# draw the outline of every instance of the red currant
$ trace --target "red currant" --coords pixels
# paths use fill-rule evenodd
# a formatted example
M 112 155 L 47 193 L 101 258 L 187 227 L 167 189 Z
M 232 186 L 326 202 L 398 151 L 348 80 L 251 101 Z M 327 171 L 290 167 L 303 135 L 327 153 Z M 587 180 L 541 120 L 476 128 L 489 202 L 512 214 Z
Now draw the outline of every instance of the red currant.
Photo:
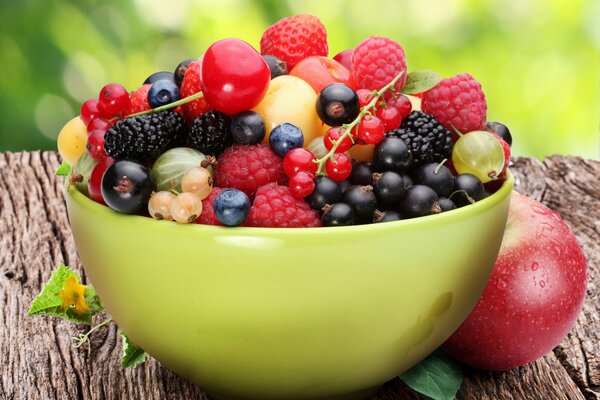
M 107 155 L 104 149 L 104 137 L 105 131 L 101 130 L 95 130 L 89 135 L 86 147 L 89 154 L 93 159 L 97 160 L 101 160 L 107 157 Z
M 130 99 L 128 91 L 120 84 L 112 83 L 104 86 L 100 91 L 98 99 L 99 100 L 98 107 L 100 111 L 110 116 L 122 115 L 127 111 L 130 105 Z
M 324 145 L 327 150 L 331 150 L 334 146 L 334 142 L 336 141 L 345 133 L 346 129 L 342 127 L 334 127 L 329 129 L 324 136 Z M 334 153 L 342 153 L 350 149 L 354 143 L 353 142 L 351 136 L 346 136 L 338 145 Z
M 315 161 L 315 157 L 312 152 L 305 148 L 295 148 L 288 151 L 284 157 L 283 162 L 283 167 L 286 174 L 290 178 L 296 175 L 300 172 L 307 172 L 314 175 L 317 171 L 318 166 Z
M 88 187 L 89 197 L 93 200 L 101 204 L 106 204 L 102 196 L 101 192 L 101 188 L 102 178 L 105 171 L 116 161 L 110 157 L 106 157 L 97 164 L 92 171 L 88 183 Z
M 89 99 L 82 104 L 80 111 L 80 115 L 83 122 L 87 125 L 90 121 L 96 117 L 102 117 L 106 116 L 102 112 L 98 107 L 99 100 L 95 99 Z
M 258 105 L 267 93 L 271 77 L 270 70 L 264 58 L 250 45 L 242 40 L 233 38 L 220 40 L 212 44 L 206 51 L 203 57 L 201 72 L 201 82 L 204 95 L 209 104 L 216 109 L 226 114 L 233 115 L 245 110 L 249 110 Z
M 96 117 L 89 122 L 87 126 L 87 130 L 89 134 L 90 134 L 95 131 L 104 131 L 104 132 L 111 128 L 113 124 L 108 120 L 104 118 L 100 117 Z
M 335 160 L 328 159 L 325 164 L 326 171 L 329 177 L 335 181 L 342 181 L 348 178 L 352 170 L 352 165 L 350 157 L 343 153 L 334 153 L 333 158 Z
M 375 114 L 382 122 L 384 126 L 384 131 L 388 131 L 399 128 L 402 120 L 400 112 L 397 108 L 389 105 L 385 107 L 378 108 Z
M 314 175 L 305 171 L 301 171 L 289 179 L 288 185 L 290 189 L 292 196 L 298 199 L 304 198 L 310 195 L 314 190 L 315 186 Z
M 404 95 L 398 95 L 400 96 L 387 100 L 388 106 L 389 107 L 391 106 L 397 109 L 400 113 L 400 118 L 403 119 L 409 115 L 412 110 L 412 104 L 409 98 Z
M 380 142 L 384 137 L 385 133 L 384 125 L 380 119 L 374 116 L 369 115 L 365 115 L 361 121 L 358 126 L 358 130 L 357 135 L 360 140 L 367 144 L 376 144 Z
M 369 90 L 365 89 L 360 89 L 356 91 L 356 92 L 359 98 L 359 104 L 361 108 L 365 106 L 370 103 L 373 99 L 373 92 Z

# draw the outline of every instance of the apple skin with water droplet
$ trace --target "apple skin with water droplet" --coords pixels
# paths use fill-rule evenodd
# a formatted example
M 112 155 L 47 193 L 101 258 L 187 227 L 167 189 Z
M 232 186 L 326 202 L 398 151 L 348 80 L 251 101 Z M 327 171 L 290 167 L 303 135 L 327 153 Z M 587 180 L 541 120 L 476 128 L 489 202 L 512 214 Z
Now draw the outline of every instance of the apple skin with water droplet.
M 492 274 L 483 294 L 475 308 L 459 328 L 443 345 L 444 350 L 463 363 L 476 368 L 499 371 L 508 370 L 536 360 L 552 350 L 568 333 L 582 309 L 588 278 L 586 260 L 574 235 L 559 215 L 542 204 L 526 196 L 513 191 L 503 242 Z

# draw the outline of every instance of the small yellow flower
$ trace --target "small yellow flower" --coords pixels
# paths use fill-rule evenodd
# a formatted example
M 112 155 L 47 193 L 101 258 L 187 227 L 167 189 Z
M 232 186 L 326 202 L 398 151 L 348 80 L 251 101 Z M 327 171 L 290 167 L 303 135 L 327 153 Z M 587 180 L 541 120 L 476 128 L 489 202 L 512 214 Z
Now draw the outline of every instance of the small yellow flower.
M 89 307 L 84 297 L 86 286 L 79 284 L 78 280 L 76 275 L 72 275 L 67 278 L 65 285 L 65 289 L 58 292 L 58 296 L 62 299 L 62 308 L 66 308 L 71 306 L 75 306 L 75 312 L 80 315 L 85 314 L 89 312 Z

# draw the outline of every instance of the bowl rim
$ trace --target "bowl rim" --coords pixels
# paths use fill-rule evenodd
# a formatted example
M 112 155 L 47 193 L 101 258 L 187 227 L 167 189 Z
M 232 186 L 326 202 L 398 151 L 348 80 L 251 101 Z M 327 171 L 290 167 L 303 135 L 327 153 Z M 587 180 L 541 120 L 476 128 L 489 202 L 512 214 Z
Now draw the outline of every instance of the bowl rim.
M 179 229 L 199 233 L 238 236 L 250 236 L 315 235 L 346 234 L 358 233 L 362 234 L 373 233 L 381 234 L 389 231 L 410 230 L 415 226 L 426 227 L 437 226 L 453 222 L 477 215 L 493 208 L 504 200 L 511 193 L 515 183 L 515 177 L 507 169 L 507 178 L 498 190 L 489 196 L 470 205 L 437 214 L 420 217 L 389 222 L 347 226 L 295 228 L 259 227 L 231 227 L 200 224 L 183 224 L 172 221 L 159 221 L 147 216 L 118 213 L 106 205 L 98 203 L 81 193 L 75 185 L 71 185 L 65 182 L 65 193 L 80 207 L 90 212 L 106 218 L 115 218 L 138 224 L 142 227 L 155 230 L 159 228 L 171 229 L 177 225 Z

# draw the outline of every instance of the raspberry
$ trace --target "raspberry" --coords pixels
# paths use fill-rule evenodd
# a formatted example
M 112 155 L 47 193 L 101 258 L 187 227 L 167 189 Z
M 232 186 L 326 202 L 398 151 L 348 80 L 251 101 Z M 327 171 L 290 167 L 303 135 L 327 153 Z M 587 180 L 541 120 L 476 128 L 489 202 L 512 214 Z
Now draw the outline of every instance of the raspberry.
M 275 182 L 261 187 L 257 190 L 255 198 L 245 225 L 257 227 L 316 227 L 321 226 L 321 221 L 318 212 L 310 208 L 309 204 L 305 201 L 301 199 L 296 199 L 291 195 L 290 190 L 287 186 L 278 186 Z
M 445 127 L 453 132 L 452 126 L 463 133 L 484 129 L 487 115 L 487 106 L 485 96 L 480 84 L 471 75 L 464 73 L 453 77 L 444 79 L 437 85 L 423 94 L 422 105 L 422 110 L 427 113 L 432 115 Z
M 227 148 L 219 158 L 215 172 L 216 180 L 216 185 L 223 188 L 235 188 L 241 190 L 250 197 L 254 194 L 259 187 L 272 182 L 281 183 L 285 182 L 286 176 L 284 171 L 282 158 L 277 155 L 267 144 L 260 144 L 244 146 L 236 144 Z
M 144 111 L 152 109 L 147 100 L 149 88 L 153 85 L 149 84 L 145 84 L 130 94 L 130 105 L 125 115 L 129 115 Z
M 394 79 L 401 71 L 404 72 L 398 81 L 395 86 L 395 91 L 399 92 L 406 82 L 406 76 L 407 70 L 405 53 L 401 45 L 391 39 L 384 37 L 371 36 L 360 43 L 354 50 L 352 56 L 352 71 L 355 81 L 359 88 L 371 90 L 379 90 Z
M 316 55 L 327 56 L 328 54 L 327 34 L 326 29 L 320 20 L 315 16 L 304 14 L 300 14 L 282 19 L 268 28 L 261 37 L 260 46 L 262 54 L 275 56 L 285 62 L 289 71 L 301 60 L 307 57 Z
M 219 187 L 213 187 L 208 197 L 202 200 L 202 212 L 200 216 L 195 220 L 195 223 L 202 224 L 215 225 L 222 226 L 223 224 L 219 221 L 215 215 L 212 207 L 214 201 L 218 195 L 223 189 Z
M 187 97 L 202 91 L 200 74 L 201 70 L 202 61 L 201 59 L 191 63 L 185 73 L 180 90 L 181 98 Z M 192 101 L 183 105 L 182 106 L 185 118 L 190 123 L 196 118 L 211 110 L 212 108 L 204 97 L 203 98 Z

